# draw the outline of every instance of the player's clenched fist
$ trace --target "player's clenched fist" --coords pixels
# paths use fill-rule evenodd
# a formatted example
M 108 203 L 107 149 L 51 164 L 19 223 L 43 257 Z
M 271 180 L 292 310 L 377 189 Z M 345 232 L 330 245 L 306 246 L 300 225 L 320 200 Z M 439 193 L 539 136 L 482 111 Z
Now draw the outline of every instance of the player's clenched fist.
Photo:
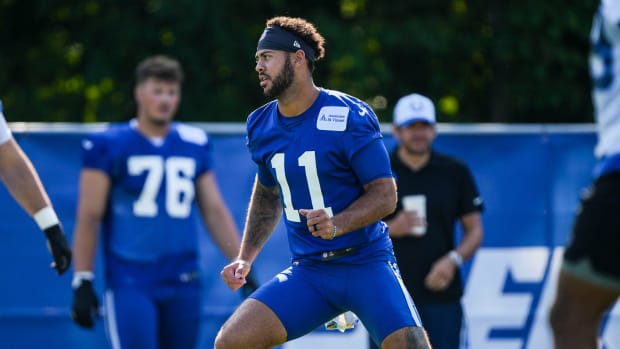
M 236 260 L 224 267 L 221 273 L 223 279 L 227 286 L 233 290 L 237 290 L 247 283 L 246 277 L 249 273 L 251 269 L 251 265 L 247 261 L 241 260 Z

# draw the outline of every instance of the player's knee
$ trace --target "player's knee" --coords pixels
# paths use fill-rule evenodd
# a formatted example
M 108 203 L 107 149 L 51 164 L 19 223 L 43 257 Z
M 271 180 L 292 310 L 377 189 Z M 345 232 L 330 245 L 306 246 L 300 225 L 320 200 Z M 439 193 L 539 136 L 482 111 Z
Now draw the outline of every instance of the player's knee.
M 579 320 L 574 318 L 574 315 L 570 308 L 570 304 L 563 302 L 557 302 L 553 303 L 550 309 L 548 318 L 550 326 L 552 330 L 555 334 L 567 333 L 575 330 L 575 326 L 579 327 Z
M 234 347 L 234 343 L 232 341 L 233 338 L 228 334 L 226 332 L 224 328 L 223 328 L 219 330 L 215 339 L 214 345 L 214 349 L 221 349 L 232 348 Z
M 566 312 L 560 307 L 562 306 L 555 303 L 551 306 L 548 317 L 549 323 L 553 332 L 557 333 L 561 332 L 561 329 L 566 326 L 566 323 L 562 314 Z
M 228 326 L 223 326 L 219 331 L 215 339 L 214 345 L 214 349 L 229 349 L 262 348 L 262 345 L 258 344 L 258 338 L 253 339 L 248 336 L 243 332 L 234 331 Z
M 274 345 L 265 345 L 263 342 L 263 338 L 251 337 L 246 336 L 238 334 L 233 334 L 232 331 L 228 331 L 225 329 L 221 329 L 218 333 L 215 340 L 214 345 L 214 349 L 257 349 L 270 348 Z
M 431 349 L 429 340 L 425 330 L 420 327 L 411 326 L 396 331 L 386 337 L 381 344 L 381 348 L 395 349 L 404 348 Z

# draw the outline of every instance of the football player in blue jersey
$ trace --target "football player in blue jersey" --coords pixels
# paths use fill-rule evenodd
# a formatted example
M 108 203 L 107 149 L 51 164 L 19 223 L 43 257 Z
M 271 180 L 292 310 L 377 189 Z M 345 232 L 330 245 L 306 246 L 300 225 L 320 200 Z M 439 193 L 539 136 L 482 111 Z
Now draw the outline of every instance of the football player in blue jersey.
M 550 319 L 555 349 L 594 349 L 602 346 L 599 340 L 599 331 L 604 318 L 620 297 L 620 233 L 616 219 L 620 206 L 620 0 L 601 0 L 593 19 L 590 38 L 591 49 L 590 62 L 590 71 L 592 83 L 592 96 L 598 132 L 598 138 L 594 153 L 598 160 L 592 184 L 582 197 L 572 229 L 572 236 L 566 247 L 557 282 L 557 291 L 550 313 Z
M 275 17 L 267 21 L 265 30 L 259 40 L 255 58 L 260 86 L 266 95 L 276 99 L 250 113 L 247 122 L 247 142 L 251 156 L 259 167 L 251 198 L 240 252 L 237 259 L 222 270 L 222 278 L 231 289 L 241 288 L 255 258 L 283 215 L 293 259 L 291 266 L 266 283 L 241 304 L 221 328 L 215 342 L 216 349 L 270 348 L 308 333 L 343 312 L 352 311 L 359 317 L 374 340 L 385 348 L 431 348 L 413 302 L 400 277 L 386 225 L 380 219 L 393 211 L 396 205 L 396 189 L 378 121 L 372 109 L 365 102 L 344 93 L 317 87 L 312 78 L 315 62 L 324 56 L 324 39 L 312 24 L 301 18 Z
M 61 276 L 70 266 L 72 255 L 66 236 L 52 204 L 36 170 L 26 154 L 15 140 L 3 114 L 2 104 L 0 100 L 0 179 L 5 185 L 11 195 L 17 202 L 35 221 L 40 229 L 44 232 L 49 250 L 53 258 L 52 267 Z
M 113 348 L 194 348 L 197 342 L 201 314 L 198 246 L 199 216 L 203 219 L 215 242 L 226 256 L 233 260 L 239 251 L 240 237 L 233 219 L 219 191 L 214 172 L 209 139 L 202 129 L 172 121 L 181 97 L 182 68 L 177 61 L 165 56 L 153 56 L 140 63 L 136 71 L 135 99 L 137 103 L 137 117 L 127 123 L 113 125 L 104 131 L 90 135 L 83 142 L 83 166 L 80 177 L 77 218 L 74 236 L 75 273 L 73 280 L 74 295 L 72 314 L 74 321 L 82 327 L 93 328 L 98 302 L 93 286 L 93 267 L 100 227 L 102 233 L 105 273 L 105 309 L 106 329 Z

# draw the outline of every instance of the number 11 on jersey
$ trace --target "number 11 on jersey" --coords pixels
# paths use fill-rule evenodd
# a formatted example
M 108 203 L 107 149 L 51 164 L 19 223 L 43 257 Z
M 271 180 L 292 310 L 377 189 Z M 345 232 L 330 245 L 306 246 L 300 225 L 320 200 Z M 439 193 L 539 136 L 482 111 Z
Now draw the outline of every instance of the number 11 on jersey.
M 302 155 L 298 157 L 298 166 L 304 167 L 305 171 L 306 182 L 309 190 L 312 205 L 312 209 L 325 209 L 331 218 L 333 215 L 332 208 L 325 205 L 318 174 L 316 162 L 315 151 L 305 151 Z M 277 180 L 281 189 L 283 200 L 284 211 L 287 220 L 294 222 L 301 222 L 301 218 L 297 208 L 293 207 L 291 192 L 286 176 L 284 163 L 285 163 L 285 153 L 276 153 L 271 160 L 271 166 L 275 169 Z

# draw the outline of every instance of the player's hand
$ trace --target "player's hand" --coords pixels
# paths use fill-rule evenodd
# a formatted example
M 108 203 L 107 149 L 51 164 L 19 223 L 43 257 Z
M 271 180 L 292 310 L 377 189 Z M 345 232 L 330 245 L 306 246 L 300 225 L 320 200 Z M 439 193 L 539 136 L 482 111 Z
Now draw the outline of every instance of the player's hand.
M 308 231 L 314 236 L 326 240 L 331 240 L 336 237 L 335 230 L 335 226 L 333 221 L 325 209 L 310 210 L 308 209 L 299 209 L 299 213 L 306 218 L 306 222 L 308 227 Z
M 72 318 L 75 323 L 82 327 L 90 329 L 94 327 L 94 318 L 98 315 L 99 303 L 92 284 L 92 281 L 88 280 L 82 280 L 78 287 L 74 289 L 74 295 L 71 313 Z
M 53 261 L 51 267 L 56 270 L 58 275 L 62 275 L 70 266 L 72 258 L 72 253 L 67 241 L 66 237 L 60 224 L 56 224 L 44 230 L 46 237 L 48 249 L 53 258 Z
M 251 264 L 246 261 L 238 259 L 229 264 L 223 268 L 221 272 L 221 276 L 228 287 L 234 291 L 240 288 L 247 283 L 246 277 L 250 272 L 251 268 Z
M 241 294 L 243 298 L 244 299 L 248 297 L 251 294 L 257 289 L 259 288 L 259 284 L 254 276 L 254 273 L 250 271 L 251 272 L 247 274 L 245 278 L 246 279 L 246 283 L 241 287 Z

